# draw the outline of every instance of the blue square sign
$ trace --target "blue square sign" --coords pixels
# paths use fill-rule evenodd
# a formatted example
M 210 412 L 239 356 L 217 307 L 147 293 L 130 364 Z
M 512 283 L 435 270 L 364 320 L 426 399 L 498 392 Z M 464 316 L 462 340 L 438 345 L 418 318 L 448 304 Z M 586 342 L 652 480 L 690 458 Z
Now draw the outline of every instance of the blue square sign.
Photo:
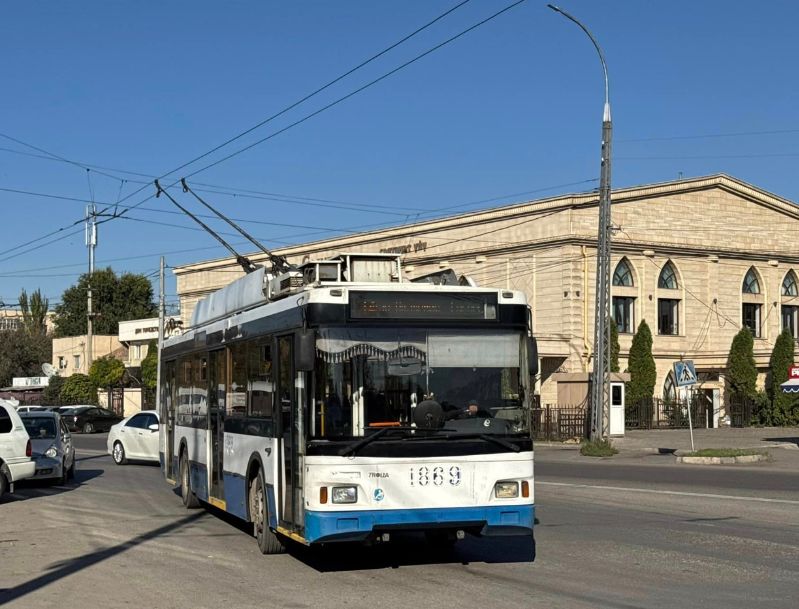
M 697 377 L 693 361 L 689 360 L 678 361 L 673 364 L 676 385 L 679 387 L 689 386 L 697 383 Z

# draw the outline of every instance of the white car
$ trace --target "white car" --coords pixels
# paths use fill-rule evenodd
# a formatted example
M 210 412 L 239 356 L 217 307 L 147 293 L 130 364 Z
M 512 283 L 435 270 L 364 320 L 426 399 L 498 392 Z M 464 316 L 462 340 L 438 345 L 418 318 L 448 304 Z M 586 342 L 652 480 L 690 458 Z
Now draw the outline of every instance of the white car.
M 30 412 L 45 412 L 51 410 L 43 406 L 35 405 L 21 405 L 15 407 L 16 412 L 20 414 Z
M 32 447 L 28 433 L 20 417 L 13 406 L 4 400 L 0 400 L 0 498 L 4 494 L 7 488 L 13 489 L 14 483 L 20 480 L 33 477 L 35 473 L 35 462 L 31 459 L 32 453 Z
M 107 450 L 117 465 L 125 464 L 128 459 L 136 460 L 159 461 L 159 420 L 157 412 L 153 410 L 146 410 L 133 415 L 112 426 L 109 431 L 107 441 Z

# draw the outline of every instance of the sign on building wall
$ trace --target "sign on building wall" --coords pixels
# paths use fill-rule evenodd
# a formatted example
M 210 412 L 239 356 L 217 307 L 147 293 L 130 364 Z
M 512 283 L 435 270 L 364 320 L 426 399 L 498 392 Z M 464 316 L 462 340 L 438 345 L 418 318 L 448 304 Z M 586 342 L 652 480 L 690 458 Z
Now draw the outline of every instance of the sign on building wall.
M 45 387 L 49 385 L 49 377 L 46 376 L 42 377 L 12 377 L 12 386 L 15 388 L 26 388 Z

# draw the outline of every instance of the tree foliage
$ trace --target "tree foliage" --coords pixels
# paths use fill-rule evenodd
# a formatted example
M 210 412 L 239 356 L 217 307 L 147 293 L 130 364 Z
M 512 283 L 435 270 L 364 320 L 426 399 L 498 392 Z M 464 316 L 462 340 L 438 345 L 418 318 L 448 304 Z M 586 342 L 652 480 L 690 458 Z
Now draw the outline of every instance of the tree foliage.
M 47 385 L 43 391 L 41 401 L 42 405 L 61 405 L 61 390 L 66 379 L 57 375 L 50 377 L 48 387 Z
M 19 304 L 23 319 L 23 326 L 29 334 L 46 334 L 47 329 L 46 326 L 47 316 L 49 309 L 49 300 L 42 295 L 40 289 L 35 290 L 29 298 L 25 288 L 20 293 L 19 300 Z
M 611 319 L 609 320 L 610 328 L 610 349 L 611 353 L 610 360 L 610 372 L 620 372 L 619 361 L 620 350 L 618 329 L 615 320 Z
M 766 388 L 771 406 L 766 412 L 760 412 L 760 422 L 769 425 L 791 425 L 797 423 L 795 415 L 797 404 L 797 399 L 794 394 L 787 394 L 782 391 L 780 385 L 789 379 L 789 368 L 794 362 L 795 343 L 790 330 L 785 329 L 776 340 L 769 364 L 770 369 Z
M 141 363 L 141 376 L 143 386 L 149 389 L 152 389 L 156 388 L 157 382 L 157 372 L 158 354 L 157 341 L 154 340 L 149 342 L 147 355 Z
M 0 332 L 0 387 L 10 386 L 13 377 L 42 376 L 41 364 L 52 361 L 52 341 L 45 333 L 36 333 L 30 334 L 24 327 Z
M 87 375 L 76 373 L 66 378 L 60 392 L 60 402 L 65 405 L 74 404 L 97 404 L 98 400 L 97 391 L 97 387 Z
M 741 397 L 754 398 L 756 392 L 757 370 L 755 363 L 753 351 L 754 342 L 752 334 L 748 327 L 743 327 L 736 335 L 732 342 L 728 357 L 727 368 L 727 380 L 732 394 Z
M 630 375 L 630 380 L 626 386 L 626 402 L 631 405 L 653 397 L 657 373 L 652 351 L 653 341 L 651 331 L 645 320 L 642 320 L 632 340 L 629 356 L 628 368 Z
M 93 307 L 93 332 L 98 335 L 118 335 L 118 322 L 151 317 L 156 315 L 157 309 L 153 301 L 153 291 L 149 280 L 146 276 L 139 274 L 124 273 L 118 277 L 110 267 L 105 269 L 95 271 L 91 277 Z M 87 294 L 90 277 L 88 273 L 80 276 L 77 284 L 67 289 L 62 296 L 61 303 L 55 307 L 55 332 L 57 337 L 85 335 L 87 331 Z
M 125 372 L 124 364 L 119 360 L 110 355 L 94 360 L 89 372 L 89 377 L 96 387 L 104 388 L 119 385 Z

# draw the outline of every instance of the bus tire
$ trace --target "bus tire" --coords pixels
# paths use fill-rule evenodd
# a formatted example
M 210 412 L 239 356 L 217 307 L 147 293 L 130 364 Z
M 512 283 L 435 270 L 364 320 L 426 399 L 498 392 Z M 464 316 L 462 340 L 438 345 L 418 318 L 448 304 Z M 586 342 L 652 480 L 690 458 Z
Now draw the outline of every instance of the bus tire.
M 260 470 L 250 483 L 249 498 L 250 517 L 253 523 L 253 533 L 256 539 L 259 548 L 262 554 L 279 554 L 285 552 L 285 548 L 278 535 L 269 528 L 269 517 L 264 484 Z
M 199 501 L 196 495 L 191 488 L 191 484 L 189 472 L 189 463 L 184 451 L 181 457 L 180 464 L 181 496 L 183 504 L 186 509 L 194 509 L 199 507 Z

